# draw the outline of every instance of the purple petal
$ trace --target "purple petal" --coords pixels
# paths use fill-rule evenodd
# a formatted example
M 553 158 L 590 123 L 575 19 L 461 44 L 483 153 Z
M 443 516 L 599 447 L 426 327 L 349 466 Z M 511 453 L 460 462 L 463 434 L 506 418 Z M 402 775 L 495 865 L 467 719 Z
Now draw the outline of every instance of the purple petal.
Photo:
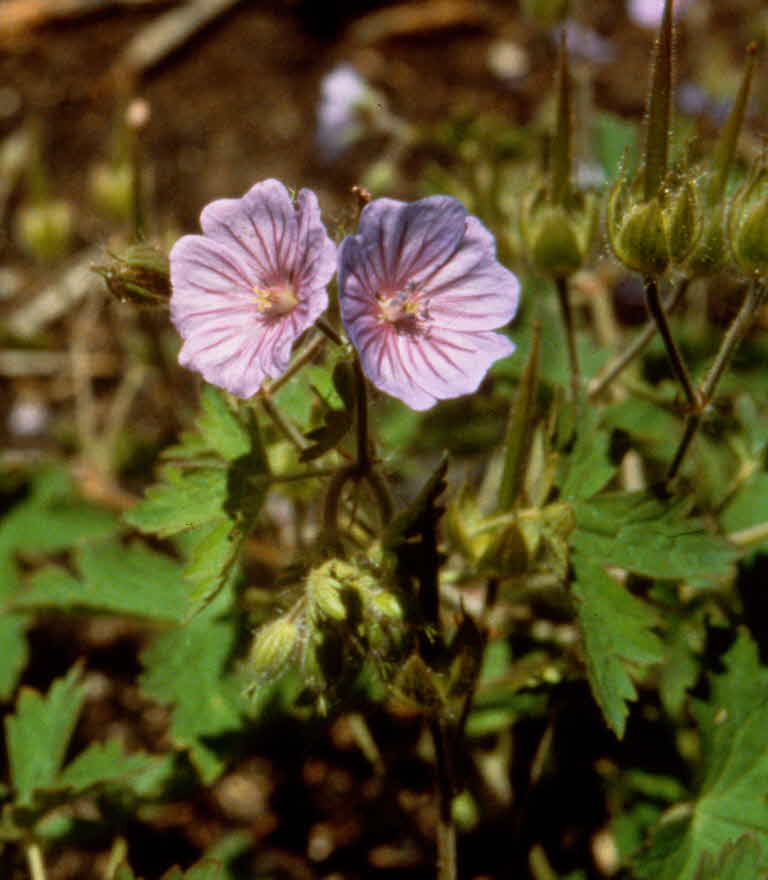
M 493 236 L 475 217 L 466 219 L 466 234 L 460 246 L 449 260 L 423 284 L 431 318 L 435 326 L 463 331 L 490 330 L 506 325 L 514 316 L 518 307 L 520 286 L 516 276 L 495 260 Z
M 361 215 L 358 234 L 354 238 L 364 245 L 364 257 L 367 277 L 380 288 L 396 290 L 409 281 L 417 282 L 422 275 L 431 271 L 450 257 L 464 235 L 466 212 L 460 202 L 447 196 L 434 196 L 412 203 L 406 203 L 384 198 L 374 200 L 366 206 Z
M 514 344 L 504 336 L 491 331 L 508 323 L 517 311 L 520 288 L 517 278 L 496 260 L 494 237 L 476 218 L 467 216 L 459 203 L 447 197 L 432 197 L 409 205 L 385 199 L 373 201 L 363 212 L 359 234 L 345 238 L 339 250 L 339 297 L 341 316 L 348 338 L 358 350 L 364 372 L 377 387 L 420 411 L 442 400 L 476 391 L 492 362 L 513 352 Z
M 293 269 L 293 263 L 289 261 L 289 255 L 295 254 L 298 235 L 298 224 L 296 212 L 287 189 L 279 181 L 270 179 L 256 184 L 240 199 L 223 199 L 212 202 L 203 209 L 200 219 L 202 229 L 206 236 L 235 250 L 251 267 L 251 274 L 256 276 L 263 285 L 288 280 L 284 271 Z
M 328 306 L 326 285 L 334 273 L 336 249 L 324 230 L 315 193 L 302 189 L 294 207 L 284 187 L 276 181 L 266 181 L 253 187 L 242 199 L 218 200 L 205 208 L 200 218 L 206 235 L 187 235 L 177 242 L 170 253 L 172 287 L 171 318 L 185 342 L 178 357 L 182 364 L 201 373 L 207 381 L 245 398 L 257 392 L 265 378 L 280 376 L 288 366 L 292 344 Z M 260 310 L 259 296 L 269 295 L 269 285 L 291 285 L 297 303 L 287 312 Z
M 491 332 L 460 333 L 448 330 L 442 330 L 420 338 L 392 332 L 363 334 L 364 343 L 360 353 L 363 370 L 375 386 L 389 394 L 398 398 L 414 410 L 427 410 L 440 400 L 461 396 L 476 391 L 492 363 L 512 353 L 516 346 L 504 335 Z

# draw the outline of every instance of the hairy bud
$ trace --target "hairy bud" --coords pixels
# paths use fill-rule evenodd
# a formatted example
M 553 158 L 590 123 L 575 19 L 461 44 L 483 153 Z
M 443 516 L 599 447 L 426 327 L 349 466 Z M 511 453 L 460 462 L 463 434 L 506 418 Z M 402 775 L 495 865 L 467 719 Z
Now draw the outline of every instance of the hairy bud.
M 103 277 L 110 292 L 121 302 L 129 302 L 141 306 L 156 306 L 168 303 L 171 293 L 168 258 L 154 247 L 140 243 L 129 248 L 121 255 L 113 255 L 111 264 L 101 266 L 94 266 L 93 270 Z

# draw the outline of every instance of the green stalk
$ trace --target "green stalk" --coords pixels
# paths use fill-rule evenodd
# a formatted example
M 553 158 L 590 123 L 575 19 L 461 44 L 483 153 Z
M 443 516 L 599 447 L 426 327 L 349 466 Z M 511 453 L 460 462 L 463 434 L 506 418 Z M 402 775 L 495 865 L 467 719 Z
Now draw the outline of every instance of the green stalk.
M 643 199 L 648 202 L 659 193 L 667 173 L 672 100 L 673 0 L 666 0 L 659 35 L 655 47 L 651 85 L 648 101 L 645 138 L 643 178 Z

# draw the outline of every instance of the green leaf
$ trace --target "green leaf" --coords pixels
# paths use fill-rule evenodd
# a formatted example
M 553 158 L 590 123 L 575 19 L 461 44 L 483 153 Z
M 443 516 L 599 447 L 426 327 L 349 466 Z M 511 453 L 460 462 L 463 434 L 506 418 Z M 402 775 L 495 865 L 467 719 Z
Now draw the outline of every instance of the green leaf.
M 30 689 L 23 688 L 17 701 L 15 714 L 7 717 L 5 722 L 11 777 L 15 791 L 15 801 L 20 806 L 32 806 L 34 792 L 39 789 L 52 787 L 65 754 L 85 696 L 85 689 L 79 682 L 80 675 L 78 667 L 73 667 L 66 677 L 55 681 L 45 697 Z
M 638 574 L 662 579 L 713 578 L 726 574 L 736 555 L 735 549 L 723 539 L 707 531 L 699 520 L 687 518 L 686 502 L 664 502 L 645 492 L 616 492 L 574 504 L 577 527 L 572 537 L 572 546 L 595 563 L 622 568 Z
M 716 857 L 710 853 L 706 853 L 695 876 L 695 880 L 745 880 L 745 878 L 754 878 L 754 880 L 764 880 L 768 875 L 768 863 L 765 858 L 763 848 L 755 836 L 745 834 L 734 843 L 728 843 L 724 845 Z
M 623 735 L 628 713 L 627 702 L 635 700 L 637 695 L 632 677 L 643 674 L 649 666 L 660 662 L 664 656 L 662 643 L 651 630 L 658 622 L 655 611 L 648 606 L 610 576 L 590 558 L 575 553 L 573 561 L 574 575 L 573 591 L 577 602 L 577 616 L 584 643 L 584 650 L 590 686 L 608 724 L 620 739 Z
M 201 412 L 196 421 L 195 425 L 206 448 L 218 454 L 226 461 L 233 461 L 249 452 L 251 448 L 251 437 L 228 403 L 223 393 L 211 385 L 204 385 L 201 397 Z
M 220 862 L 207 859 L 204 859 L 193 866 L 186 871 L 182 871 L 179 867 L 174 867 L 164 874 L 161 880 L 223 880 L 224 876 L 224 869 Z
M 183 573 L 184 578 L 191 587 L 187 597 L 188 611 L 196 611 L 210 602 L 220 590 L 224 588 L 237 570 L 236 563 L 238 559 L 244 536 L 243 530 L 235 525 L 228 519 L 218 519 L 200 527 L 194 541 L 190 543 L 187 560 Z
M 219 617 L 229 595 L 223 592 L 218 599 L 185 624 L 176 626 L 159 636 L 141 656 L 145 670 L 140 681 L 144 691 L 159 702 L 173 706 L 170 734 L 178 747 L 188 750 L 206 783 L 213 781 L 224 767 L 224 760 L 202 740 L 240 729 L 240 683 L 226 673 L 226 667 L 234 646 L 236 633 L 233 621 Z
M 20 674 L 28 661 L 28 648 L 25 633 L 27 622 L 23 616 L 7 613 L 0 616 L 0 644 L 2 648 L 0 652 L 0 700 L 7 699 L 12 694 Z
M 101 743 L 93 743 L 68 764 L 58 776 L 55 785 L 56 789 L 68 789 L 76 794 L 98 785 L 116 784 L 132 788 L 134 780 L 154 771 L 155 767 L 163 759 L 143 752 L 128 754 L 124 751 L 122 744 L 116 740 L 111 739 Z
M 81 607 L 173 621 L 182 620 L 187 610 L 186 591 L 179 564 L 168 557 L 151 550 L 140 544 L 126 546 L 110 541 L 84 548 L 77 556 L 77 563 L 83 579 L 78 580 L 59 567 L 52 566 L 39 570 L 30 580 L 29 587 L 14 599 L 15 608 L 70 607 Z
M 161 471 L 162 483 L 148 489 L 145 498 L 124 515 L 126 521 L 143 532 L 166 537 L 200 525 L 224 514 L 228 493 L 228 472 L 222 468 L 206 468 L 188 473 L 174 466 L 166 466 Z
M 12 509 L 0 523 L 0 597 L 12 594 L 18 588 L 18 577 L 15 562 L 16 554 L 47 554 L 63 550 L 114 534 L 120 528 L 119 520 L 112 514 L 80 500 L 77 496 L 73 480 L 67 471 L 56 466 L 40 469 L 33 479 L 28 498 Z
M 568 456 L 564 458 L 565 466 L 560 485 L 562 501 L 575 501 L 589 498 L 605 486 L 613 476 L 616 469 L 609 457 L 610 445 L 610 436 L 606 431 L 599 428 L 595 408 L 587 405 L 580 407 L 576 423 L 576 440 L 573 448 Z
M 593 145 L 596 158 L 602 166 L 608 180 L 614 180 L 619 172 L 623 157 L 627 151 L 636 153 L 637 147 L 637 130 L 634 124 L 618 116 L 607 113 L 599 113 L 594 120 L 591 127 L 593 132 Z
M 702 764 L 701 782 L 697 796 L 687 807 L 685 817 L 660 825 L 652 836 L 649 848 L 637 858 L 636 871 L 639 880 L 693 880 L 705 854 L 716 855 L 728 844 L 735 844 L 744 833 L 751 834 L 764 852 L 768 842 L 768 800 L 766 796 L 766 780 L 768 776 L 768 669 L 760 664 L 756 645 L 743 630 L 725 658 L 725 673 L 712 677 L 710 698 L 707 702 L 695 701 L 693 711 L 701 732 Z M 752 872 L 738 876 L 743 878 L 757 876 Z M 726 859 L 736 861 L 736 856 L 731 853 Z
M 720 521 L 723 529 L 727 532 L 736 532 L 768 521 L 768 473 L 759 472 L 754 474 L 738 491 L 722 513 Z M 754 546 L 764 548 L 768 546 L 768 541 Z

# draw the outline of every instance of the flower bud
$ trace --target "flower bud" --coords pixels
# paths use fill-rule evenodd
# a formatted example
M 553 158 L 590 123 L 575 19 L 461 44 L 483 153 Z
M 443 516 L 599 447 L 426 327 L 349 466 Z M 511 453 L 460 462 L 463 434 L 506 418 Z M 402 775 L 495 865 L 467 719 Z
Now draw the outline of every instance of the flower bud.
M 341 594 L 344 585 L 341 579 L 341 571 L 337 577 L 334 566 L 340 564 L 338 560 L 332 560 L 309 573 L 306 585 L 306 593 L 310 606 L 312 618 L 324 618 L 339 621 L 345 620 L 347 614 L 347 609 Z
M 103 266 L 94 266 L 93 270 L 103 277 L 110 292 L 121 302 L 130 302 L 140 306 L 155 306 L 167 303 L 171 294 L 168 258 L 157 249 L 149 245 L 140 244 L 132 246 L 122 255 L 113 255 L 111 264 Z
M 596 198 L 591 194 L 572 198 L 573 208 L 553 203 L 542 197 L 534 197 L 523 212 L 523 235 L 531 262 L 537 270 L 551 277 L 563 277 L 573 274 L 581 268 L 590 248 L 596 226 Z
M 129 163 L 112 164 L 99 164 L 91 168 L 89 179 L 89 189 L 92 200 L 97 210 L 108 217 L 117 221 L 127 222 L 131 219 L 133 208 L 133 174 Z
M 249 663 L 251 671 L 260 678 L 267 679 L 275 677 L 289 660 L 297 644 L 300 634 L 300 628 L 297 622 L 287 616 L 283 616 L 264 625 L 256 634 L 249 655 Z
M 729 226 L 729 237 L 732 253 L 740 268 L 750 275 L 768 276 L 768 166 L 761 164 L 752 174 L 736 195 L 731 210 Z
M 611 192 L 608 205 L 608 230 L 611 246 L 618 259 L 628 267 L 648 277 L 659 277 L 673 264 L 682 264 L 693 250 L 701 231 L 700 213 L 694 187 L 687 176 L 677 188 L 662 188 L 660 193 L 646 200 L 634 197 L 626 180 L 620 179 Z
M 517 522 L 513 522 L 500 530 L 494 535 L 478 563 L 478 570 L 485 574 L 493 576 L 506 576 L 524 573 L 528 569 L 529 559 L 527 542 Z
M 393 593 L 381 590 L 370 593 L 369 600 L 369 607 L 374 616 L 382 619 L 393 620 L 401 620 L 403 615 L 401 603 Z
M 43 262 L 52 262 L 66 255 L 70 248 L 74 230 L 74 220 L 70 204 L 61 200 L 47 200 L 38 202 L 31 202 L 23 205 L 19 208 L 16 218 L 16 237 L 20 246 L 34 258 Z

